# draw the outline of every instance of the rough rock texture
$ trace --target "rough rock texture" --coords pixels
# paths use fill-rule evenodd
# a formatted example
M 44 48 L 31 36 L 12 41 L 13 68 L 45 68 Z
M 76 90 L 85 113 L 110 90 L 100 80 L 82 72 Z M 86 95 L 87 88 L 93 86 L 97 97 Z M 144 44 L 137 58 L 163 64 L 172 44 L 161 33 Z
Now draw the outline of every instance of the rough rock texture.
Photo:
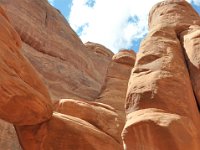
M 112 137 L 119 142 L 121 141 L 121 137 L 120 136 L 121 132 L 119 129 L 119 116 L 115 111 L 115 109 L 106 105 L 103 105 L 99 103 L 95 102 L 87 102 L 69 99 L 63 99 L 56 103 L 55 106 L 55 111 L 63 114 L 73 116 L 81 119 L 86 121 L 95 126 L 99 129 Z
M 118 130 L 119 135 L 117 136 L 121 137 L 121 132 L 124 126 L 125 120 L 125 111 L 124 107 L 126 94 L 128 83 L 128 81 L 130 76 L 131 70 L 134 64 L 135 60 L 135 53 L 131 50 L 123 50 L 125 51 L 121 51 L 113 56 L 112 61 L 109 65 L 107 72 L 107 73 L 104 86 L 103 85 L 102 91 L 98 98 L 95 100 L 102 103 L 107 104 L 111 106 L 116 109 L 116 111 L 119 115 L 119 121 L 118 119 L 119 125 Z
M 0 120 L 0 149 L 3 150 L 22 150 L 18 140 L 18 137 L 17 137 L 15 129 L 13 125 L 2 120 Z
M 0 106 L 0 118 L 4 120 L 0 120 L 1 142 L 1 149 L 20 149 L 13 126 L 5 121 L 7 121 L 16 125 L 33 125 L 47 120 L 51 117 L 53 109 L 47 89 L 42 82 L 35 70 L 23 55 L 20 51 L 21 45 L 21 41 L 18 34 L 10 24 L 7 17 L 4 12 L 4 11 L 0 6 L 0 52 L 0 86 L 0 93 L 1 97 Z
M 192 121 L 186 117 L 181 116 L 176 114 L 168 113 L 164 111 L 159 109 L 150 108 L 146 109 L 139 110 L 135 112 L 129 113 L 127 116 L 127 121 L 125 127 L 126 130 L 123 133 L 125 144 L 124 149 L 127 150 L 183 150 L 189 150 L 187 149 L 198 150 L 199 148 L 199 139 L 196 138 L 198 133 L 196 132 L 197 130 Z
M 50 150 L 48 149 L 57 150 L 84 150 L 108 150 L 106 149 L 113 150 L 121 150 L 121 147 L 118 142 L 116 142 L 113 138 L 101 131 L 99 129 L 85 121 L 75 117 L 70 116 L 57 113 L 54 113 L 53 118 L 52 116 L 51 120 L 46 123 L 41 124 L 37 126 L 28 126 L 18 127 L 17 130 L 19 133 L 18 135 L 24 149 L 27 150 Z
M 4 7 L 12 24 L 19 34 L 22 40 L 22 50 L 25 55 L 40 74 L 42 79 L 44 80 L 49 89 L 51 97 L 54 101 L 58 101 L 61 98 L 69 98 L 95 100 L 102 91 L 104 83 L 105 85 L 108 67 L 112 60 L 113 53 L 102 45 L 89 42 L 84 45 L 80 40 L 60 13 L 55 9 L 50 6 L 46 0 L 36 0 L 32 1 L 18 0 L 14 1 L 10 0 L 0 0 L 0 4 Z M 99 110 L 105 110 L 106 105 L 101 104 L 102 108 L 98 105 L 97 114 L 102 117 L 102 122 L 98 123 L 100 129 L 103 134 L 110 134 L 110 138 L 118 145 L 120 140 L 120 134 L 122 129 L 121 125 L 125 123 L 118 118 L 118 116 L 113 109 L 110 113 L 107 109 L 104 114 L 100 114 Z M 114 122 L 108 126 L 103 126 L 103 122 L 106 122 L 109 117 L 113 118 L 109 121 Z M 91 104 L 80 108 L 85 109 L 95 107 Z M 17 146 L 17 144 L 14 140 L 9 144 Z M 118 126 L 118 119 L 120 121 L 120 130 L 117 130 Z M 89 122 L 92 118 L 89 117 L 84 119 Z M 21 135 L 21 130 L 18 130 L 18 135 Z M 124 96 L 126 92 L 126 88 L 123 92 Z M 11 136 L 10 137 L 15 135 L 14 130 Z M 85 112 L 88 116 L 91 113 Z M 123 104 L 119 107 L 123 108 Z M 21 129 L 24 127 L 16 127 Z M 78 105 L 76 109 L 79 109 Z M 20 143 L 23 143 L 22 139 Z M 101 146 L 105 146 L 105 144 Z M 118 146 L 121 150 L 120 146 Z M 39 12 L 41 13 L 34 13 Z
M 51 149 L 58 150 L 62 150 L 66 149 L 75 150 L 89 149 L 100 150 L 106 149 L 115 150 L 121 150 L 122 146 L 120 142 L 118 130 L 118 115 L 113 108 L 104 104 L 94 102 L 92 103 L 80 101 L 66 101 L 61 104 L 59 103 L 55 104 L 56 110 L 62 113 L 69 114 L 68 115 L 60 114 L 55 112 L 53 116 L 52 115 L 53 108 L 51 103 L 49 94 L 36 71 L 22 54 L 20 51 L 21 41 L 17 33 L 10 24 L 3 10 L 0 7 L 0 51 L 1 49 L 0 58 L 1 77 L 0 84 L 1 85 L 0 92 L 1 97 L 0 106 L 0 118 L 14 124 L 22 149 L 27 150 L 47 150 Z M 0 122 L 0 129 L 2 137 L 1 138 L 0 148 L 16 150 L 20 149 L 13 126 L 12 126 L 6 122 Z M 105 56 L 111 59 L 111 56 Z M 75 113 L 76 110 L 81 113 Z M 13 137 L 13 141 L 9 139 Z M 11 131 L 9 134 L 8 130 Z M 76 117 L 69 116 L 72 115 Z
M 151 11 L 149 19 L 149 33 L 142 43 L 138 54 L 137 55 L 136 62 L 131 75 L 127 92 L 126 105 L 127 121 L 122 134 L 122 137 L 124 141 L 124 149 L 130 150 L 134 149 L 135 150 L 161 150 L 187 150 L 189 149 L 196 150 L 200 149 L 200 134 L 199 130 L 200 122 L 200 118 L 187 67 L 185 63 L 182 46 L 178 37 L 181 32 L 187 29 L 190 25 L 199 23 L 199 16 L 186 1 L 181 0 L 177 1 L 168 0 L 157 4 Z
M 200 46 L 200 25 L 192 25 L 194 26 L 190 26 L 189 29 L 186 30 L 181 33 L 180 36 L 182 40 L 183 46 L 185 50 L 186 61 L 187 61 L 188 66 L 190 74 L 191 80 L 193 87 L 194 93 L 198 102 L 199 110 L 200 110 L 200 73 L 200 52 L 199 54 Z
M 19 36 L 10 24 L 7 19 L 2 9 L 0 7 L 0 20 L 1 18 L 0 27 L 0 51 L 1 49 L 0 58 L 0 66 L 1 64 L 0 71 L 0 93 L 1 97 L 0 106 L 0 118 L 12 123 L 16 125 L 31 125 L 39 123 L 46 120 L 51 117 L 53 111 L 50 99 L 48 92 L 46 88 L 42 82 L 34 68 L 33 68 L 20 51 L 21 43 Z
M 71 28 L 63 16 L 45 0 L 0 0 L 0 4 L 2 4 L 5 9 L 12 24 L 19 34 L 23 42 L 23 49 L 24 53 L 33 65 L 42 76 L 49 89 L 52 99 L 56 101 L 62 98 L 86 99 L 93 100 L 98 97 L 104 82 L 107 65 L 112 56 L 112 52 L 102 46 L 96 44 L 99 50 L 92 52 L 87 49 L 76 34 Z M 97 64 L 94 60 L 97 56 L 106 54 L 106 56 L 98 57 L 98 61 L 101 65 Z M 108 60 L 104 61 L 107 57 Z
M 127 88 L 128 82 L 130 75 L 131 70 L 134 65 L 135 57 L 135 53 L 131 50 L 126 50 L 126 53 L 127 63 L 124 64 L 123 57 L 124 55 L 125 54 L 120 52 L 114 55 L 112 59 L 113 59 L 111 63 L 109 64 L 108 68 L 104 85 L 102 89 L 102 91 L 98 98 L 97 97 L 96 101 L 110 105 L 118 111 L 120 111 L 124 116 L 124 104 L 125 96 Z
M 200 17 L 185 0 L 169 0 L 159 3 L 151 10 L 149 18 L 149 33 L 142 43 L 136 59 L 134 51 L 122 50 L 115 55 L 109 50 L 100 44 L 88 42 L 84 45 L 58 10 L 49 5 L 47 0 L 0 0 L 0 4 L 5 8 L 8 18 L 0 7 L 0 93 L 1 97 L 0 106 L 0 118 L 6 121 L 0 120 L 0 149 L 20 150 L 20 144 L 24 150 L 95 150 L 122 150 L 120 135 L 123 128 L 122 136 L 125 150 L 196 150 L 200 150 L 200 133 L 198 129 L 200 125 L 200 118 L 197 106 L 200 98 L 199 93 L 199 59 L 200 39 Z M 54 114 L 52 107 L 50 96 L 54 101 Z M 24 53 L 28 60 L 23 55 L 20 51 L 21 46 Z M 48 91 L 41 79 L 45 81 Z M 126 105 L 124 110 L 125 96 L 126 98 Z M 126 109 L 126 123 L 124 127 Z M 128 91 L 125 95 L 128 84 Z M 10 124 L 14 124 L 15 128 Z
M 133 50 L 121 50 L 116 54 L 114 55 L 112 59 L 113 61 L 118 63 L 125 64 L 132 66 L 134 66 L 135 61 L 136 57 L 136 55 Z

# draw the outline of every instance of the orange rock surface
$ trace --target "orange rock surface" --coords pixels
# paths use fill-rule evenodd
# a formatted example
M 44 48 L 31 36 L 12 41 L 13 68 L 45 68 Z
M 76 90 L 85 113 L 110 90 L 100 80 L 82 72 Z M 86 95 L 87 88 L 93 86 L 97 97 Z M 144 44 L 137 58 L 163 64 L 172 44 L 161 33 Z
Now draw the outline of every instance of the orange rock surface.
M 135 61 L 136 57 L 136 55 L 133 50 L 121 50 L 116 54 L 114 55 L 112 59 L 113 61 L 118 63 L 125 64 L 132 66 L 134 66 Z
M 193 88 L 199 108 L 200 109 L 200 72 L 200 55 L 199 51 L 200 47 L 200 25 L 191 25 L 190 27 L 183 31 L 180 35 L 181 41 L 185 50 L 185 52 L 186 62 L 187 62 Z
M 18 127 L 17 130 L 19 133 L 19 138 L 21 142 L 22 146 L 25 150 L 47 150 L 51 149 L 56 150 L 65 150 L 63 149 L 70 150 L 81 150 L 85 149 L 92 150 L 120 150 L 122 149 L 120 144 L 111 137 L 100 130 L 91 124 L 85 121 L 78 118 L 67 115 L 65 115 L 58 113 L 54 113 L 54 114 L 50 121 L 47 122 L 36 126 L 28 126 Z
M 8 16 L 12 24 L 20 36 L 23 42 L 23 51 L 25 55 L 40 74 L 42 75 L 43 79 L 48 87 L 51 97 L 55 101 L 63 98 L 84 99 L 93 100 L 97 98 L 100 92 L 104 82 L 107 65 L 113 54 L 111 51 L 102 46 L 96 45 L 99 50 L 95 51 L 90 51 L 82 42 L 76 34 L 71 28 L 63 16 L 45 0 L 33 0 L 29 1 L 23 0 L 5 0 L 0 2 L 5 9 Z M 97 57 L 96 61 L 101 63 L 101 67 L 93 60 Z
M 100 104 L 96 102 L 87 102 L 69 99 L 62 99 L 56 104 L 55 105 L 55 111 L 60 113 L 76 117 L 86 121 L 95 126 L 99 129 L 112 137 L 117 141 L 119 142 L 121 141 L 121 137 L 119 136 L 121 133 L 119 129 L 119 115 L 116 113 L 114 108 L 110 107 L 105 107 Z
M 0 5 L 0 95 L 0 150 L 101 150 L 196 150 L 200 150 L 200 117 L 198 107 L 200 103 L 199 69 L 200 59 L 199 54 L 200 44 L 200 17 L 185 0 L 166 0 L 155 5 L 149 13 L 149 33 L 143 41 L 137 55 L 131 50 L 122 50 L 115 54 L 102 45 L 90 42 L 83 44 L 79 38 L 62 15 L 45 0 L 1 0 Z
M 0 7 L 0 20 L 1 18 L 0 27 L 0 47 L 1 51 L 0 56 L 0 66 L 1 64 L 0 71 L 0 93 L 1 97 L 0 106 L 0 118 L 16 125 L 31 125 L 43 122 L 50 118 L 53 110 L 49 95 L 47 89 L 42 82 L 35 70 L 27 60 L 20 51 L 21 45 L 21 41 L 18 35 L 9 22 L 2 9 Z
M 125 50 L 119 52 L 112 57 L 112 61 L 109 65 L 108 68 L 104 85 L 102 89 L 102 91 L 98 98 L 95 100 L 97 101 L 111 106 L 116 109 L 117 114 L 119 114 L 118 123 L 119 127 L 118 128 L 118 136 L 121 137 L 121 132 L 124 126 L 125 122 L 125 111 L 124 107 L 126 94 L 128 83 L 132 67 L 134 66 L 135 58 L 135 54 L 133 51 Z
M 0 120 L 0 149 L 21 149 L 13 126 L 9 123 L 13 123 L 15 125 L 32 125 L 40 123 L 47 120 L 51 117 L 53 109 L 47 89 L 42 82 L 36 71 L 23 55 L 20 51 L 21 46 L 21 42 L 20 38 L 17 33 L 11 25 L 3 9 L 0 6 L 0 52 L 0 86 L 0 93 L 1 97 L 0 106 L 0 118 L 4 120 Z
M 122 136 L 124 143 L 124 149 L 145 150 L 169 150 L 187 150 L 189 149 L 196 150 L 200 149 L 200 131 L 199 133 L 200 119 L 199 112 L 197 106 L 187 67 L 185 63 L 185 59 L 182 46 L 179 38 L 179 34 L 193 24 L 198 24 L 200 20 L 198 15 L 187 2 L 182 0 L 178 1 L 166 0 L 166 1 L 159 3 L 151 10 L 149 18 L 149 33 L 142 43 L 130 78 L 127 93 L 126 103 L 127 121 L 123 131 Z M 194 50 L 188 48 L 189 44 L 185 41 L 185 45 L 186 51 Z

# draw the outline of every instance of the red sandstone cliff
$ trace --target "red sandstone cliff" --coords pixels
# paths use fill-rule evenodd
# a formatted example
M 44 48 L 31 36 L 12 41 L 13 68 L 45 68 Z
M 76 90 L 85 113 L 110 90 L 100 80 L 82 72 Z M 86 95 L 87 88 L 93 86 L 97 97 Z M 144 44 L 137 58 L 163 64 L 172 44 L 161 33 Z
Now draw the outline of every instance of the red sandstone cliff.
M 124 142 L 124 147 L 128 150 L 170 150 L 186 150 L 190 149 L 195 150 L 200 150 L 200 133 L 198 128 L 200 127 L 200 119 L 199 112 L 197 107 L 199 85 L 198 80 L 198 55 L 194 56 L 200 45 L 193 42 L 199 43 L 198 28 L 200 24 L 200 20 L 199 16 L 187 2 L 183 0 L 168 0 L 155 5 L 152 9 L 149 16 L 149 32 L 147 36 L 143 41 L 136 59 L 136 62 L 131 75 L 127 92 L 126 105 L 127 121 L 122 134 Z
M 96 51 L 91 51 L 87 49 L 62 15 L 45 0 L 28 0 L 30 1 L 22 0 L 1 0 L 0 3 L 5 10 L 11 22 L 11 23 L 19 34 L 22 40 L 22 49 L 25 55 L 36 69 L 42 76 L 48 86 L 52 99 L 56 100 L 67 97 L 79 99 L 82 98 L 92 100 L 96 98 L 99 94 L 104 82 L 105 75 L 109 61 L 110 61 L 113 54 L 111 51 L 102 46 L 96 45 L 99 49 Z M 98 55 L 99 62 L 102 58 L 102 69 L 96 69 L 97 65 L 94 60 Z
M 18 150 L 22 149 L 29 150 L 64 150 L 122 150 L 123 144 L 125 150 L 189 150 L 200 150 L 200 134 L 198 130 L 200 123 L 198 106 L 200 100 L 199 93 L 199 58 L 200 38 L 200 17 L 185 0 L 167 0 L 156 5 L 152 8 L 149 18 L 149 33 L 142 43 L 136 58 L 134 51 L 122 50 L 114 55 L 111 51 L 102 45 L 90 42 L 83 44 L 59 11 L 50 6 L 46 0 L 0 0 L 1 7 L 6 10 L 0 9 L 0 63 L 0 93 L 1 97 L 0 106 L 0 129 L 0 150 Z
M 54 147 L 54 149 L 68 149 L 72 148 L 77 149 L 87 148 L 101 149 L 105 147 L 111 147 L 108 149 L 122 149 L 122 144 L 120 136 L 125 120 L 125 114 L 123 109 L 124 101 L 130 69 L 128 69 L 124 79 L 125 83 L 121 82 L 124 86 L 119 88 L 119 98 L 117 106 L 113 108 L 109 106 L 98 103 L 81 102 L 81 101 L 98 99 L 103 91 L 107 88 L 107 78 L 109 78 L 109 63 L 111 65 L 113 53 L 103 46 L 95 43 L 90 43 L 83 44 L 71 28 L 64 18 L 58 11 L 48 4 L 47 0 L 21 1 L 9 1 L 0 1 L 1 5 L 5 10 L 11 23 L 21 38 L 22 42 L 22 52 L 28 59 L 38 72 L 37 76 L 44 80 L 50 94 L 51 98 L 55 104 L 54 110 L 63 114 L 63 115 L 55 113 L 50 121 L 36 125 L 30 123 L 23 126 L 15 126 L 23 149 L 49 149 L 49 147 Z M 1 141 L 4 141 L 3 146 L 4 149 L 20 149 L 18 141 L 13 127 L 7 122 L 1 121 L 2 128 L 0 130 L 2 134 Z M 55 126 L 54 120 L 58 124 L 65 124 L 60 132 L 65 132 L 65 130 L 72 130 L 70 125 L 77 126 L 78 130 L 74 129 L 73 133 L 62 135 L 53 130 L 59 130 L 59 126 Z M 70 136 L 74 136 L 74 139 L 71 137 L 71 142 L 65 143 L 61 140 L 55 144 L 52 139 L 66 139 Z M 117 85 L 119 81 L 112 81 L 112 86 Z M 50 124 L 54 129 L 49 131 L 47 129 Z M 85 132 L 90 133 L 89 137 L 85 137 Z M 49 139 L 44 138 L 44 134 L 50 136 Z M 79 135 L 73 135 L 74 132 L 80 132 Z M 31 76 L 27 76 L 28 80 L 32 80 Z M 76 138 L 76 146 L 72 146 Z M 66 107 L 75 108 L 70 110 Z M 14 140 L 6 140 L 12 138 Z M 121 109 L 118 111 L 118 106 Z M 89 113 L 94 113 L 93 116 Z M 84 124 L 84 129 L 81 128 Z M 115 73 L 119 72 L 115 70 Z M 32 125 L 29 127 L 26 125 Z M 64 97 L 65 101 L 62 100 Z M 70 122 L 66 120 L 71 120 Z

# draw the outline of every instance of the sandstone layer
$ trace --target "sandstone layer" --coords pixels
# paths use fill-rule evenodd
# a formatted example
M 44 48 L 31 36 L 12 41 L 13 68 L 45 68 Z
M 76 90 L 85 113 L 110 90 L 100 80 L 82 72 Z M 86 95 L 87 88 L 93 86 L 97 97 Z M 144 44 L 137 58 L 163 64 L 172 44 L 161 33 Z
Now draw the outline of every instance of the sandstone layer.
M 85 46 L 76 34 L 71 28 L 66 20 L 59 11 L 54 8 L 45 0 L 5 0 L 0 0 L 0 4 L 4 7 L 11 23 L 19 34 L 23 42 L 23 51 L 25 55 L 40 74 L 42 75 L 43 79 L 48 87 L 51 97 L 55 101 L 64 98 L 84 99 L 93 100 L 98 97 L 99 94 L 103 85 L 108 64 L 113 54 L 110 50 L 98 44 L 89 44 Z M 92 45 L 96 51 L 91 50 L 91 46 Z
M 122 134 L 122 137 L 124 141 L 124 148 L 128 150 L 152 150 L 169 150 L 186 150 L 191 149 L 196 150 L 200 149 L 200 133 L 198 129 L 200 125 L 200 118 L 192 85 L 191 84 L 187 66 L 185 63 L 184 50 L 179 38 L 181 32 L 188 29 L 192 25 L 199 24 L 199 16 L 186 1 L 181 0 L 177 1 L 168 0 L 155 5 L 150 13 L 149 20 L 149 32 L 147 36 L 143 41 L 136 59 L 136 62 L 131 75 L 127 92 L 126 105 L 127 121 Z M 188 51 L 193 50 L 186 47 L 190 44 L 185 42 L 185 46 Z

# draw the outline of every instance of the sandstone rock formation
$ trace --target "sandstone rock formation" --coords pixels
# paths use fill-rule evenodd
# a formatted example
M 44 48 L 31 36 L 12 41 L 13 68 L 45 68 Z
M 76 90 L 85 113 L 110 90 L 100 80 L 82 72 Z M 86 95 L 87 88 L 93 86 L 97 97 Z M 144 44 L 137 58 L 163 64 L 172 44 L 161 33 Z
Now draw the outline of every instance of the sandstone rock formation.
M 51 97 L 54 101 L 64 98 L 83 99 L 93 100 L 97 98 L 103 85 L 106 71 L 107 65 L 112 56 L 112 52 L 96 44 L 99 50 L 91 52 L 91 51 L 87 49 L 76 34 L 71 28 L 63 16 L 45 0 L 4 0 L 0 0 L 0 4 L 4 7 L 12 24 L 19 34 L 23 42 L 23 51 L 25 55 L 30 61 L 36 69 L 42 76 L 47 86 L 48 86 Z M 102 61 L 102 67 L 94 61 L 94 59 L 99 60 L 96 62 Z M 105 57 L 99 57 L 96 59 L 99 54 L 106 55 Z M 104 61 L 107 57 L 108 60 Z
M 64 114 L 56 113 L 56 112 L 52 115 L 53 110 L 48 91 L 40 79 L 39 75 L 23 55 L 20 51 L 21 45 L 21 41 L 18 35 L 14 29 L 10 24 L 3 10 L 1 8 L 0 17 L 1 21 L 0 28 L 1 34 L 0 32 L 1 66 L 1 87 L 0 91 L 1 95 L 0 110 L 1 111 L 0 118 L 14 124 L 22 149 L 27 150 L 47 150 L 51 149 L 60 150 L 66 149 L 75 150 L 89 149 L 100 150 L 104 149 L 117 150 L 121 150 L 122 148 L 120 141 L 118 130 L 118 115 L 113 108 L 104 104 L 93 102 L 86 102 L 74 100 L 66 101 L 61 105 L 57 102 L 54 109 Z M 9 136 L 15 138 L 10 143 L 4 142 L 6 137 L 3 138 L 1 148 L 4 149 L 11 149 L 15 148 L 15 150 L 20 149 L 15 133 L 13 132 L 13 128 L 10 128 L 12 132 L 10 136 L 5 127 L 12 127 L 11 125 L 5 122 L 1 122 L 2 128 L 2 132 L 6 131 L 5 134 L 1 133 L 2 136 Z M 68 110 L 68 107 L 74 109 L 73 111 Z M 111 59 L 111 56 L 103 55 Z M 90 113 L 94 115 L 93 117 Z M 105 123 L 110 123 L 106 125 Z
M 19 49 L 20 49 L 21 43 L 19 36 L 10 24 L 7 18 L 2 9 L 0 9 L 0 17 L 1 21 L 0 28 L 0 47 L 1 51 L 0 56 L 1 71 L 0 76 L 0 86 L 1 84 L 0 93 L 1 97 L 0 106 L 0 118 L 17 125 L 31 125 L 39 123 L 46 120 L 51 116 L 52 112 L 52 108 L 50 98 L 47 90 L 35 70 L 29 63 L 21 53 Z
M 98 98 L 95 100 L 102 103 L 107 104 L 111 106 L 116 109 L 116 111 L 119 115 L 118 121 L 119 123 L 118 131 L 119 135 L 120 138 L 121 136 L 121 132 L 124 126 L 125 120 L 125 110 L 124 108 L 126 93 L 131 70 L 134 65 L 135 59 L 135 53 L 131 50 L 123 50 L 113 56 L 112 61 L 109 65 L 108 68 L 104 86 L 103 85 L 102 91 Z
M 136 56 L 136 55 L 133 50 L 127 50 L 123 49 L 125 50 L 121 50 L 116 54 L 114 55 L 112 59 L 113 59 L 113 61 L 118 63 L 125 64 L 129 65 L 133 67 L 135 62 Z
M 191 26 L 180 34 L 181 41 L 185 50 L 186 61 L 188 65 L 190 75 L 192 84 L 193 86 L 194 93 L 196 97 L 197 102 L 200 110 L 200 83 L 199 85 L 200 77 L 200 55 L 199 51 L 200 47 L 200 25 L 191 25 Z
M 85 149 L 92 150 L 102 150 L 106 149 L 113 150 L 121 150 L 119 143 L 117 142 L 112 138 L 106 134 L 100 131 L 99 129 L 85 121 L 78 118 L 66 115 L 58 114 L 60 113 L 54 113 L 53 118 L 52 116 L 51 120 L 46 123 L 41 124 L 37 126 L 24 126 L 17 129 L 18 132 L 20 132 L 19 137 L 23 146 L 24 150 L 47 150 L 51 149 L 56 150 L 65 150 L 63 149 L 70 150 L 81 150 Z
M 9 123 L 2 120 L 0 120 L 0 149 L 5 150 L 22 150 L 18 140 L 18 137 L 17 137 L 15 129 L 13 125 Z
M 131 150 L 152 150 L 169 150 L 187 150 L 189 149 L 196 150 L 200 149 L 200 133 L 198 129 L 200 125 L 200 118 L 195 97 L 193 91 L 193 87 L 197 92 L 198 88 L 191 85 L 190 78 L 183 53 L 183 49 L 179 37 L 180 33 L 188 29 L 192 25 L 198 25 L 200 22 L 199 16 L 186 1 L 181 0 L 177 1 L 167 0 L 166 1 L 159 3 L 151 10 L 149 18 L 149 33 L 142 43 L 138 54 L 137 55 L 136 62 L 131 75 L 127 92 L 126 105 L 127 121 L 122 134 L 122 137 L 124 141 L 124 149 Z M 184 44 L 186 51 L 186 55 L 191 50 L 195 53 L 193 49 L 189 49 L 190 44 L 186 42 L 187 36 L 191 36 L 189 31 L 189 34 L 183 34 Z M 192 78 L 196 81 L 198 75 L 189 68 Z M 196 58 L 192 60 L 195 62 Z
M 103 105 L 100 103 L 95 102 L 81 101 L 69 99 L 63 99 L 56 103 L 55 106 L 55 111 L 60 113 L 76 117 L 86 121 L 95 126 L 99 129 L 112 137 L 117 141 L 119 142 L 121 141 L 121 137 L 119 136 L 121 133 L 119 129 L 119 116 L 112 107 L 108 107 L 107 105 Z
M 83 44 L 79 38 L 71 28 L 60 12 L 48 4 L 47 0 L 0 0 L 1 5 L 8 15 L 0 8 L 0 93 L 1 97 L 0 106 L 0 130 L 0 150 L 51 150 L 122 150 L 122 143 L 125 150 L 200 150 L 200 133 L 198 129 L 200 125 L 200 118 L 197 103 L 200 104 L 199 85 L 199 76 L 200 22 L 200 17 L 185 0 L 167 0 L 156 5 L 152 9 L 149 16 L 149 33 L 142 43 L 137 58 L 132 50 L 122 50 L 115 55 L 108 49 L 102 45 L 90 42 Z M 122 131 L 123 144 L 121 139 Z
M 35 70 L 23 55 L 20 51 L 21 41 L 18 34 L 10 24 L 7 17 L 2 8 L 0 8 L 0 20 L 1 18 L 0 27 L 0 51 L 1 49 L 0 58 L 0 86 L 1 84 L 0 91 L 1 98 L 0 105 L 0 118 L 11 123 L 15 125 L 32 125 L 40 123 L 47 120 L 51 117 L 53 109 L 47 89 L 42 82 Z M 6 137 L 1 137 L 1 149 L 10 149 L 12 145 L 12 147 L 17 148 L 19 144 L 8 143 L 11 141 L 6 141 L 5 138 L 10 139 L 5 136 L 10 134 L 14 139 L 16 136 L 13 131 L 13 127 L 9 124 L 1 120 L 1 135 Z M 17 143 L 17 139 L 11 140 Z M 7 132 L 12 130 L 13 134 Z

